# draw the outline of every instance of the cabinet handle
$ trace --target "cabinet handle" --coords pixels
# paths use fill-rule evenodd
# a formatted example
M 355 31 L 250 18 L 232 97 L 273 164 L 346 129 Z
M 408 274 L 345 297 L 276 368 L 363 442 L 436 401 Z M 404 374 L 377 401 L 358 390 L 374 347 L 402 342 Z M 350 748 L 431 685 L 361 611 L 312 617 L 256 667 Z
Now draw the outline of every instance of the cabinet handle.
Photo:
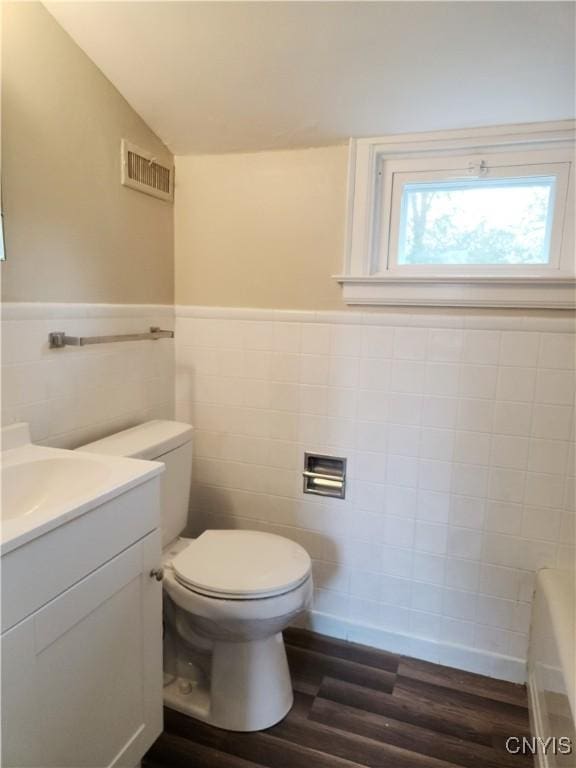
M 164 569 L 162 568 L 158 568 L 156 569 L 152 569 L 150 572 L 150 578 L 154 578 L 158 581 L 162 581 L 163 579 L 164 573 Z

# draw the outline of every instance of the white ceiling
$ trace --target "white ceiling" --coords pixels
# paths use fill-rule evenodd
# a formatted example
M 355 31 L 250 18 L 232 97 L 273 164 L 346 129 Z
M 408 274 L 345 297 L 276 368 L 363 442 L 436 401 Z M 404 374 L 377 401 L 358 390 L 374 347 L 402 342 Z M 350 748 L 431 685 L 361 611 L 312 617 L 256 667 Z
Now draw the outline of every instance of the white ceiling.
M 356 136 L 504 123 L 562 119 L 574 116 L 574 3 L 564 2 L 48 2 L 47 8 L 175 154 L 256 150 L 328 144 Z

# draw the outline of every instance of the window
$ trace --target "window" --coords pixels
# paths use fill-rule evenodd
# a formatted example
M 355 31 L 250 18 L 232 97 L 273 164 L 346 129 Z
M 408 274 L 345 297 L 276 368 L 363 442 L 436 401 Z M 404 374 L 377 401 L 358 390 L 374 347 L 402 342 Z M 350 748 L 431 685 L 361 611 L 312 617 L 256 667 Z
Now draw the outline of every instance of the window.
M 552 126 L 528 126 L 518 133 L 496 129 L 405 137 L 351 142 L 351 191 L 346 272 L 338 278 L 344 287 L 344 296 L 348 303 L 574 307 L 575 272 L 573 246 L 573 178 L 574 130 L 564 124 Z
M 553 216 L 553 203 L 556 177 L 528 177 L 494 180 L 422 182 L 405 182 L 401 195 L 397 265 L 497 265 L 548 264 L 550 260 L 550 233 Z

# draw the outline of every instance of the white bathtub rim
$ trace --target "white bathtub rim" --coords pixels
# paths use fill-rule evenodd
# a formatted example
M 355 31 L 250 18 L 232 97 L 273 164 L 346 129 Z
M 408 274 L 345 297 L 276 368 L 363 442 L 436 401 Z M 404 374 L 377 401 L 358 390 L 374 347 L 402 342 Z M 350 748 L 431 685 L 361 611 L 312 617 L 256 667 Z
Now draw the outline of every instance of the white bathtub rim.
M 576 655 L 574 645 L 574 641 L 576 637 L 576 585 L 574 572 L 547 568 L 539 571 L 537 575 L 537 581 L 546 599 L 555 638 L 563 676 L 566 686 L 568 699 L 574 722 L 576 722 Z
M 530 727 L 532 734 L 538 736 L 545 738 L 540 699 L 537 693 L 538 688 L 534 672 L 529 665 L 528 682 L 527 686 L 528 690 Z M 542 750 L 537 750 L 535 757 L 535 768 L 550 768 L 548 757 Z

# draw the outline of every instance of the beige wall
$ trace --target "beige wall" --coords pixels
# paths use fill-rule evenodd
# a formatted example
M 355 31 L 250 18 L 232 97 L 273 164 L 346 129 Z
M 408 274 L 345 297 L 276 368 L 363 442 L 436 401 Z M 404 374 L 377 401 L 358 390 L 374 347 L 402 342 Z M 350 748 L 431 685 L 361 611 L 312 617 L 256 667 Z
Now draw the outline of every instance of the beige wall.
M 342 270 L 345 217 L 347 162 L 347 146 L 325 148 L 240 154 L 178 157 L 176 171 L 175 245 L 176 261 L 176 303 L 183 304 L 311 309 L 344 309 L 339 286 L 331 277 Z
M 8 261 L 2 265 L 3 300 L 39 302 L 170 303 L 173 298 L 173 206 L 120 185 L 120 141 L 122 136 L 168 160 L 172 156 L 118 92 L 39 3 L 3 3 L 2 72 L 2 176 Z
M 343 270 L 348 147 L 335 146 L 313 149 L 176 157 L 175 251 L 176 303 L 210 306 L 318 310 L 359 309 L 343 304 L 340 285 L 332 278 Z M 556 310 L 423 307 L 363 307 L 364 311 L 399 314 L 518 315 L 561 317 L 576 316 L 574 312 Z

